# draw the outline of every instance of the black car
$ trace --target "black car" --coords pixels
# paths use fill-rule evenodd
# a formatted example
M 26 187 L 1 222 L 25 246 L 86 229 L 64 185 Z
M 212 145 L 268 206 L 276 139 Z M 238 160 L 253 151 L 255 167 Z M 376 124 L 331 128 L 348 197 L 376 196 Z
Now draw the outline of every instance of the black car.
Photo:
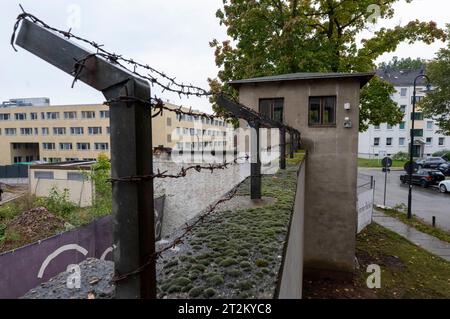
M 448 162 L 441 157 L 431 157 L 429 158 L 418 161 L 417 162 L 420 168 L 427 168 L 436 169 L 442 164 L 444 164 Z
M 448 163 L 441 164 L 438 168 L 438 170 L 442 172 L 445 176 L 450 176 L 450 162 L 446 162 Z
M 419 169 L 416 173 L 413 173 L 412 178 L 412 183 L 415 184 L 421 185 L 422 187 L 426 188 L 433 185 L 437 185 L 442 181 L 446 179 L 444 175 L 441 171 L 437 170 L 436 170 Z M 409 176 L 408 174 L 404 174 L 400 176 L 401 183 L 405 184 L 409 182 Z

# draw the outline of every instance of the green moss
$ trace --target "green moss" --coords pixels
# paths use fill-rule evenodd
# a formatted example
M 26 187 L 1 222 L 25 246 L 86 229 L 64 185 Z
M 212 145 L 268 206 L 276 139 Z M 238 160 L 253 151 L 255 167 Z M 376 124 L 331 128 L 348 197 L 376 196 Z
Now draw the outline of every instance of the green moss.
M 174 259 L 175 260 L 172 260 L 166 263 L 168 264 L 165 264 L 164 269 L 168 269 L 173 267 L 177 265 L 178 265 L 179 261 L 178 263 L 178 260 Z
M 207 267 L 201 264 L 194 264 L 192 267 L 193 270 L 198 270 L 200 272 L 204 272 L 207 268 Z
M 226 271 L 226 274 L 232 277 L 239 277 L 243 274 L 242 273 L 240 270 L 236 269 L 231 269 Z
M 215 294 L 216 296 L 216 290 L 212 289 L 213 288 L 210 288 L 206 289 L 203 293 L 203 294 L 206 298 L 210 298 L 214 296 Z
M 225 267 L 229 267 L 233 265 L 237 264 L 237 263 L 236 259 L 232 258 L 227 258 L 223 260 L 220 264 L 220 266 Z
M 168 288 L 167 293 L 171 294 L 170 293 L 182 292 L 181 291 L 183 287 L 182 286 L 172 285 Z
M 240 290 L 244 291 L 249 290 L 253 287 L 253 282 L 249 280 L 246 280 L 238 282 L 237 286 Z
M 192 281 L 188 278 L 184 277 L 179 277 L 172 280 L 171 281 L 171 285 L 174 285 L 183 287 L 190 284 L 191 282 Z
M 244 269 L 250 269 L 252 266 L 250 262 L 246 261 L 240 263 L 240 267 Z
M 195 298 L 199 296 L 203 293 L 203 288 L 201 287 L 195 287 L 191 289 L 188 294 L 190 298 Z
M 191 284 L 188 285 L 182 288 L 181 292 L 189 292 L 194 286 Z
M 215 286 L 216 286 L 220 285 L 224 283 L 224 280 L 222 276 L 220 275 L 215 275 L 207 279 L 208 284 Z

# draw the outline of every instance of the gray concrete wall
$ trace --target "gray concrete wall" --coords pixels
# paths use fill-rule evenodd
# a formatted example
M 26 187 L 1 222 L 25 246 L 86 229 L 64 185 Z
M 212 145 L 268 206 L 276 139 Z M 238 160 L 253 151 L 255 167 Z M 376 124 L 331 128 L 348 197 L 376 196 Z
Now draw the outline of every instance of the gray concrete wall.
M 304 248 L 304 221 L 305 199 L 305 163 L 303 163 L 299 170 L 297 187 L 294 210 L 289 231 L 288 241 L 286 251 L 283 262 L 283 269 L 278 297 L 280 299 L 302 299 L 303 268 Z
M 357 160 L 359 116 L 359 104 L 360 84 L 358 80 L 352 79 L 344 80 L 324 80 L 294 81 L 278 83 L 265 83 L 244 85 L 240 87 L 240 102 L 258 111 L 260 98 L 284 98 L 284 122 L 300 131 L 303 145 L 308 151 L 308 159 L 306 163 L 305 254 L 305 272 L 313 273 L 318 272 L 337 271 L 347 274 L 353 270 L 353 266 L 355 251 L 355 239 L 357 216 L 356 208 Z M 308 105 L 310 96 L 326 96 L 335 94 L 337 98 L 336 127 L 308 127 Z M 349 117 L 354 125 L 351 129 L 344 128 L 344 117 Z M 344 109 L 344 103 L 350 103 L 351 107 L 349 111 Z

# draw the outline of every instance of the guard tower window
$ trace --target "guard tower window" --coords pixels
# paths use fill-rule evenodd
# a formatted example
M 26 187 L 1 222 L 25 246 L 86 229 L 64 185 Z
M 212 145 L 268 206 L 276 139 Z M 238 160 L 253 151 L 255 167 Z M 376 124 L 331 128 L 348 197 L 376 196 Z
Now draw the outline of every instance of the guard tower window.
M 309 102 L 309 126 L 336 126 L 336 96 L 328 96 L 326 97 L 310 97 Z
M 283 122 L 283 117 L 284 99 L 282 98 L 275 98 L 271 99 L 260 99 L 259 104 L 259 112 L 264 116 L 278 122 Z

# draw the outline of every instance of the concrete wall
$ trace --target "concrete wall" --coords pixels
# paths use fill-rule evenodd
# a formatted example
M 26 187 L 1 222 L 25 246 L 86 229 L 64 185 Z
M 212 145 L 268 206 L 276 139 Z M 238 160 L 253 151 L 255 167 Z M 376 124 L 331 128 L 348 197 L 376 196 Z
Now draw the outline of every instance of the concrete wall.
M 81 173 L 80 170 L 69 170 L 47 169 L 30 169 L 29 182 L 30 192 L 39 197 L 48 197 L 53 187 L 55 187 L 61 192 L 68 188 L 69 194 L 69 200 L 82 207 L 92 206 L 92 200 L 93 188 L 90 180 L 76 181 L 67 179 L 67 173 Z M 54 179 L 42 179 L 34 177 L 36 172 L 53 172 L 54 176 Z
M 356 79 L 334 80 L 293 81 L 277 83 L 266 83 L 242 85 L 239 93 L 241 103 L 258 111 L 260 98 L 284 98 L 284 122 L 300 131 L 303 145 L 308 151 L 308 159 L 306 163 L 305 255 L 305 272 L 312 273 L 319 273 L 331 271 L 340 272 L 345 275 L 353 270 L 355 250 L 355 239 L 357 215 L 356 208 L 357 198 L 356 194 L 359 111 L 360 82 Z M 308 122 L 308 105 L 310 96 L 326 96 L 333 95 L 337 96 L 336 127 L 309 127 Z M 344 117 L 349 117 L 353 125 L 352 129 L 344 128 Z M 351 107 L 349 111 L 344 109 L 344 103 L 350 103 Z
M 279 299 L 302 299 L 303 268 L 304 248 L 304 223 L 305 201 L 305 175 L 306 177 L 305 163 L 303 163 L 300 168 L 298 175 L 298 180 L 297 187 L 294 210 L 290 226 L 288 240 L 285 254 L 283 262 L 283 267 L 281 281 L 278 296 Z

